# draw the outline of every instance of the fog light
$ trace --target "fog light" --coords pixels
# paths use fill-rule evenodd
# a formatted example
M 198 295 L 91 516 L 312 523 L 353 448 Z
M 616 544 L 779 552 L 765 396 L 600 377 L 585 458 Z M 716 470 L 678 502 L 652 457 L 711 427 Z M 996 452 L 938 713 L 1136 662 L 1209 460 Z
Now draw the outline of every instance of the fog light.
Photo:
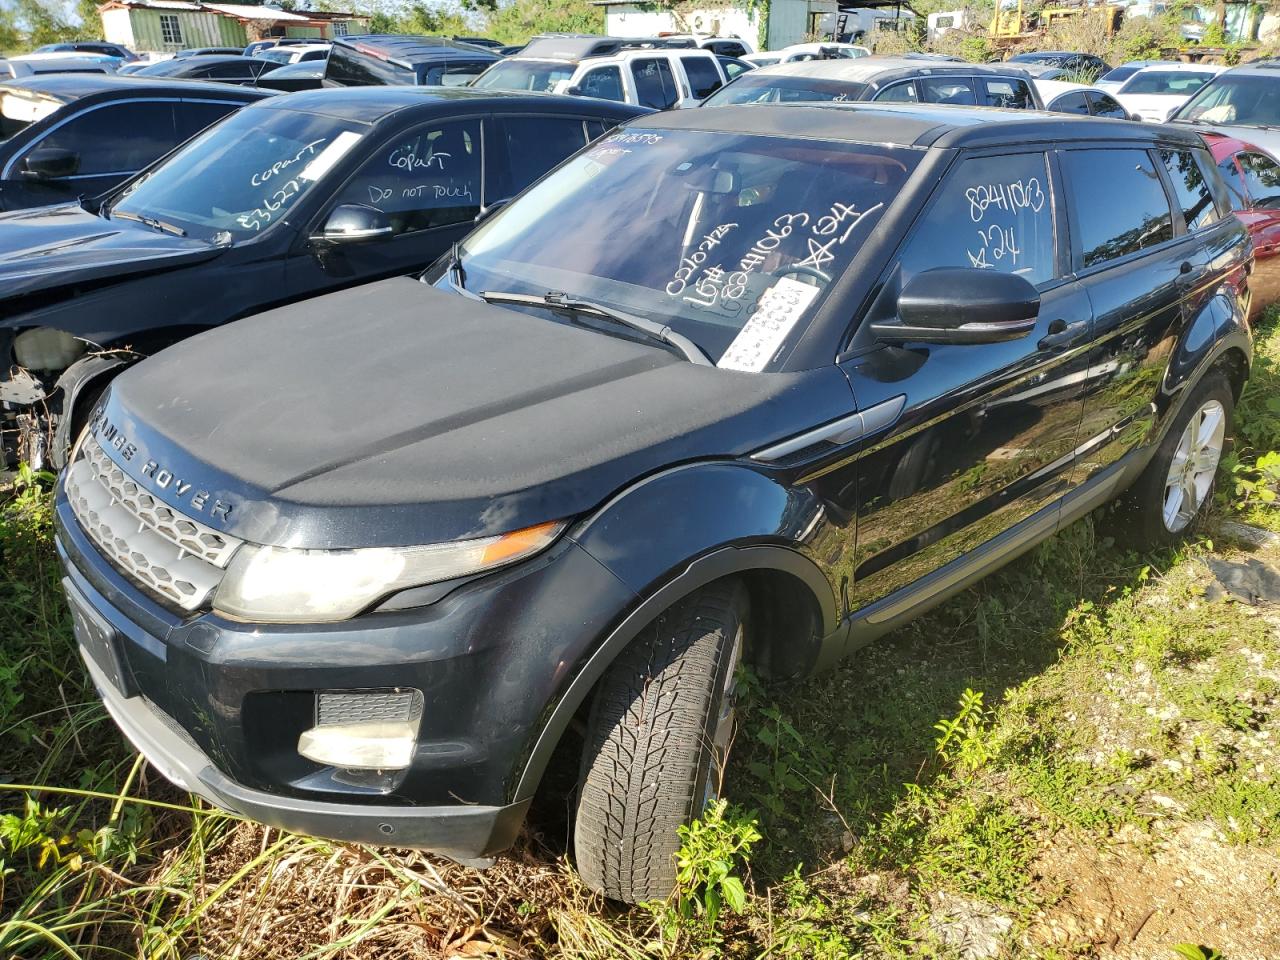
M 407 768 L 410 764 L 416 743 L 416 725 L 408 722 L 373 722 L 317 726 L 303 732 L 299 737 L 298 752 L 303 756 L 318 763 L 349 769 L 398 770 Z
M 316 725 L 299 736 L 298 751 L 302 756 L 319 763 L 347 770 L 402 770 L 410 766 L 415 746 L 424 701 L 420 691 L 387 690 L 372 691 L 327 691 L 318 694 L 316 701 Z

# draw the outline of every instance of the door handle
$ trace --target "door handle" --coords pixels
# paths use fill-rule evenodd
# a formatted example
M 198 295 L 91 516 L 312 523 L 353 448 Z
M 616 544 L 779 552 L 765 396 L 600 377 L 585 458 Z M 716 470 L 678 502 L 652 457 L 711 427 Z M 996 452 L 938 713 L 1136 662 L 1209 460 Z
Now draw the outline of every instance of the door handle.
M 1087 330 L 1089 325 L 1088 320 L 1081 320 L 1068 323 L 1061 319 L 1056 319 L 1049 324 L 1048 333 L 1038 341 L 1037 348 L 1044 350 L 1070 345 L 1082 337 Z

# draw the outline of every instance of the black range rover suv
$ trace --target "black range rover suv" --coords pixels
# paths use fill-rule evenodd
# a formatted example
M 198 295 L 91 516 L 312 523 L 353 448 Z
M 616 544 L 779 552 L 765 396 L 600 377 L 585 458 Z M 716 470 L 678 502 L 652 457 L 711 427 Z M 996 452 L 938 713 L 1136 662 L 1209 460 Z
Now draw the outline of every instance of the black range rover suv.
M 578 869 L 592 886 L 624 901 L 665 896 L 673 884 L 677 828 L 717 793 L 733 724 L 735 666 L 744 659 L 774 677 L 815 671 L 957 591 L 1091 509 L 1125 493 L 1130 524 L 1147 541 L 1176 538 L 1204 505 L 1250 359 L 1248 245 L 1201 139 L 1181 130 L 1066 116 L 842 104 L 683 111 L 636 120 L 598 141 L 492 218 L 419 281 L 405 277 L 321 297 L 202 334 L 132 368 L 112 383 L 65 473 L 56 509 L 67 586 L 86 665 L 119 727 L 174 783 L 267 824 L 331 837 L 440 850 L 465 861 L 484 860 L 512 843 L 554 748 L 586 720 L 574 840 Z

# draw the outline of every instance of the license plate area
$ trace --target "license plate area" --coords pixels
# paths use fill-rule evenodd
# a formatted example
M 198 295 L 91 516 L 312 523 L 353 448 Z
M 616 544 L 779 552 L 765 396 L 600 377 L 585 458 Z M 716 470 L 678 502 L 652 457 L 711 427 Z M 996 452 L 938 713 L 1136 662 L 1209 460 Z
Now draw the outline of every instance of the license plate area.
M 126 697 L 133 697 L 137 693 L 120 653 L 119 646 L 121 638 L 119 632 L 94 610 L 68 578 L 63 583 L 72 616 L 74 633 L 77 642 L 83 652 L 103 673 L 119 693 Z

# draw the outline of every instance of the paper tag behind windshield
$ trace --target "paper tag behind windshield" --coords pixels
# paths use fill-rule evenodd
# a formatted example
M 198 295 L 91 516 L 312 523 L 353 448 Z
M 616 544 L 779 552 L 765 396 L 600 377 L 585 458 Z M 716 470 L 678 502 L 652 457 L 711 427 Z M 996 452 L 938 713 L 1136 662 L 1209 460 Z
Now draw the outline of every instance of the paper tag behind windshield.
M 760 372 L 772 360 L 788 335 L 820 292 L 818 287 L 783 276 L 761 295 L 754 312 L 720 359 L 717 366 L 723 369 L 747 372 Z

